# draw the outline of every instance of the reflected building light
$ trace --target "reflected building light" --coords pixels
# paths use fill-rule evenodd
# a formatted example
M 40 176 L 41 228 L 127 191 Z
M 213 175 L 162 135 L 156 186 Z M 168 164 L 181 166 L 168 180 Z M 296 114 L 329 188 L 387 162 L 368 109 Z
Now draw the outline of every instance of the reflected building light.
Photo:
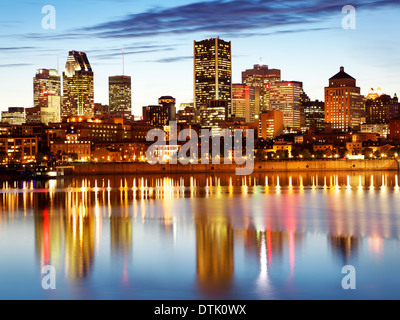
M 280 189 L 280 179 L 278 175 L 277 178 L 276 189 Z
M 398 180 L 398 175 L 396 175 L 395 178 L 395 190 L 398 190 L 399 189 Z
M 262 233 L 261 237 L 259 261 L 260 265 L 260 273 L 258 278 L 257 281 L 258 288 L 262 290 L 262 292 L 266 292 L 270 291 L 270 287 L 268 275 L 268 256 L 269 252 L 267 251 L 266 240 L 264 233 Z
M 370 184 L 370 189 L 373 189 L 374 187 L 374 182 L 373 175 L 371 175 Z
M 294 231 L 289 231 L 288 240 L 289 259 L 290 265 L 290 273 L 289 278 L 293 278 L 294 274 L 295 262 L 295 236 Z
M 327 189 L 327 180 L 325 175 L 324 180 L 324 184 L 323 188 L 326 189 Z
M 351 177 L 347 175 L 347 182 L 346 189 L 349 190 L 351 189 L 350 178 Z
M 303 178 L 301 175 L 299 178 L 299 182 L 300 186 L 299 184 L 300 190 L 303 190 L 304 189 Z
M 269 187 L 268 176 L 266 176 L 265 179 L 265 186 L 268 190 Z
M 335 182 L 336 180 L 335 184 L 336 182 L 335 187 L 336 190 L 340 189 L 339 181 L 339 177 L 337 176 L 335 176 Z
M 361 190 L 363 189 L 362 182 L 362 178 L 363 177 L 359 176 L 359 184 L 358 189 Z
M 377 255 L 379 255 L 382 253 L 383 249 L 383 240 L 381 237 L 377 236 L 373 237 L 368 238 L 368 246 L 370 251 Z
M 292 176 L 289 176 L 289 187 L 288 185 L 289 190 L 292 190 L 293 187 L 292 182 Z

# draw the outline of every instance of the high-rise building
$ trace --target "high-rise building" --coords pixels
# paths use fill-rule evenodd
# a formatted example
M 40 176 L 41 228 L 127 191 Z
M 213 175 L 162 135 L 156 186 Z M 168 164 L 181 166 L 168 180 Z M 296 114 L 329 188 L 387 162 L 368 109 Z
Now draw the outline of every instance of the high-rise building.
M 360 88 L 356 86 L 356 79 L 347 74 L 342 66 L 339 73 L 329 79 L 329 86 L 325 88 L 325 117 L 326 125 L 331 129 L 336 131 L 347 132 L 355 129 L 359 129 L 364 112 L 364 98 L 360 93 Z
M 302 82 L 292 81 L 280 81 L 270 84 L 266 84 L 266 93 L 265 95 L 270 112 L 271 111 L 279 111 L 283 112 L 283 119 L 284 125 L 286 129 L 298 130 L 301 126 L 300 119 L 300 108 L 302 100 L 303 88 Z
M 309 128 L 312 132 L 321 131 L 325 130 L 325 103 L 322 101 L 317 100 L 313 101 L 306 101 L 302 103 L 303 105 L 305 121 L 305 127 Z
M 277 69 L 270 69 L 267 65 L 260 64 L 256 65 L 255 64 L 253 69 L 248 69 L 242 72 L 242 83 L 255 88 L 255 100 L 256 98 L 255 111 L 257 115 L 264 110 L 269 110 L 268 101 L 265 96 L 266 92 L 266 85 L 281 81 L 281 70 Z
M 366 98 L 365 106 L 366 114 L 366 124 L 388 124 L 391 118 L 395 118 L 398 114 L 398 106 L 399 106 L 397 97 L 392 98 L 390 95 L 384 94 L 381 90 L 379 95 L 372 95 L 370 91 Z
M 189 125 L 198 125 L 200 121 L 200 112 L 197 110 L 192 106 L 187 106 L 183 108 L 185 109 L 180 109 L 177 113 L 176 119 L 178 124 Z M 181 106 L 182 108 L 182 103 Z
M 63 94 L 62 113 L 62 117 L 81 116 L 90 117 L 94 117 L 94 84 L 93 79 L 94 75 L 90 64 L 87 57 L 86 53 L 74 51 L 70 51 L 63 74 Z
M 9 106 L 8 111 L 2 111 L 1 114 L 1 123 L 7 123 L 13 125 L 22 125 L 25 121 L 25 108 L 17 107 L 10 107 Z
M 210 100 L 208 108 L 205 109 L 202 115 L 204 117 L 202 122 L 202 126 L 211 129 L 213 136 L 217 136 L 223 127 L 223 123 L 227 121 L 228 115 L 228 100 Z
M 232 75 L 231 48 L 231 43 L 218 38 L 214 38 L 196 42 L 194 42 L 194 94 L 195 108 L 200 110 L 202 124 L 209 122 L 208 116 L 214 114 L 207 111 L 210 105 L 208 101 L 215 100 L 226 100 L 228 107 L 228 113 L 231 114 Z
M 48 96 L 61 96 L 61 82 L 60 77 L 57 70 L 53 69 L 38 69 L 36 74 L 33 80 L 34 94 L 34 107 L 47 107 L 48 100 Z
M 169 112 L 169 121 L 176 121 L 176 99 L 171 96 L 163 96 L 159 98 L 159 105 L 161 105 L 164 107 L 169 109 L 168 114 Z
M 170 116 L 169 113 L 169 108 L 161 105 L 152 105 L 148 106 L 144 106 L 143 109 L 143 118 L 144 122 L 151 126 L 156 127 L 160 127 L 167 126 L 169 121 Z
M 273 139 L 283 134 L 284 125 L 283 122 L 283 112 L 281 111 L 265 111 L 260 114 L 261 130 L 261 137 L 266 140 L 269 139 Z
M 250 86 L 243 84 L 232 84 L 232 116 L 241 118 L 245 118 L 246 123 L 254 122 L 256 114 L 256 98 L 256 93 L 255 95 L 256 87 Z
M 59 123 L 61 120 L 61 98 L 60 96 L 52 95 L 48 95 L 46 101 L 46 106 L 44 106 L 40 107 L 40 122 L 46 125 L 50 123 Z
M 109 108 L 111 115 L 116 116 L 130 120 L 132 117 L 132 101 L 131 80 L 131 76 L 114 76 L 109 78 Z

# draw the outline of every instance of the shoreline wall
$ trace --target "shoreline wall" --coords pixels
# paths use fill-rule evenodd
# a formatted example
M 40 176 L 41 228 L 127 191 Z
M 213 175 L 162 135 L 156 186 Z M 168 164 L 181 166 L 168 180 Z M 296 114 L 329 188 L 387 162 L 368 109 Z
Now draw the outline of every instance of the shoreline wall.
M 106 163 L 104 164 L 83 164 L 74 166 L 74 174 L 79 176 L 84 175 L 98 175 L 149 174 L 180 174 L 203 173 L 235 173 L 237 168 L 242 167 L 235 164 L 211 164 L 207 165 L 201 164 L 194 165 L 194 164 L 185 165 L 179 164 L 174 165 L 162 164 L 151 165 L 147 163 Z M 315 160 L 311 161 L 279 161 L 255 162 L 253 173 L 270 172 L 303 172 L 336 171 L 399 171 L 400 167 L 396 160 L 352 160 L 322 161 Z

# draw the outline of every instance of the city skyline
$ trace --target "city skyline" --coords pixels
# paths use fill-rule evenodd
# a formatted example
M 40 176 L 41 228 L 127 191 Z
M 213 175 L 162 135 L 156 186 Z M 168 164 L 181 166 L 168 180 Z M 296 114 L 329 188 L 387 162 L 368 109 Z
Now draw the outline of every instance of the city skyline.
M 93 1 L 80 5 L 93 7 L 93 17 L 74 12 L 74 17 L 67 8 L 77 3 L 71 0 L 68 4 L 54 3 L 57 14 L 57 26 L 55 30 L 44 30 L 41 25 L 43 17 L 41 4 L 34 1 L 25 4 L 17 14 L 9 1 L 3 2 L 0 7 L 8 18 L 0 21 L 3 27 L 0 33 L 0 53 L 4 61 L 0 65 L 0 110 L 4 111 L 11 107 L 33 107 L 31 80 L 37 69 L 43 68 L 56 69 L 60 72 L 70 50 L 86 52 L 95 73 L 95 103 L 108 104 L 108 77 L 123 73 L 132 77 L 133 105 L 133 115 L 140 115 L 142 106 L 149 105 L 160 96 L 169 95 L 177 98 L 177 106 L 193 99 L 193 41 L 220 36 L 223 40 L 232 42 L 232 83 L 240 83 L 242 72 L 260 62 L 282 70 L 282 80 L 303 82 L 305 91 L 312 100 L 324 100 L 324 89 L 330 77 L 341 65 L 356 78 L 362 94 L 366 95 L 371 88 L 381 87 L 384 92 L 392 96 L 400 90 L 395 78 L 399 70 L 395 63 L 398 49 L 395 40 L 396 13 L 399 9 L 399 2 L 383 0 L 374 2 L 362 1 L 355 3 L 357 23 L 355 30 L 344 30 L 341 25 L 344 15 L 341 10 L 346 4 L 343 0 L 329 6 L 326 1 L 317 1 L 312 8 L 307 4 L 296 1 L 284 3 L 285 11 L 276 4 L 259 1 L 240 3 L 236 1 L 188 1 L 180 0 L 161 5 L 156 1 L 135 4 L 134 8 L 127 2 Z M 227 19 L 243 17 L 239 24 L 229 24 Z M 122 49 L 125 49 L 125 73 L 122 64 Z M 211 15 L 208 19 L 204 13 L 195 10 L 201 7 Z M 156 80 L 151 77 L 153 71 L 160 75 Z M 166 22 L 168 15 L 176 26 Z M 154 17 L 155 25 L 145 22 Z M 18 87 L 11 79 L 19 78 Z M 220 12 L 218 19 L 212 10 Z M 267 15 L 267 9 L 276 14 Z

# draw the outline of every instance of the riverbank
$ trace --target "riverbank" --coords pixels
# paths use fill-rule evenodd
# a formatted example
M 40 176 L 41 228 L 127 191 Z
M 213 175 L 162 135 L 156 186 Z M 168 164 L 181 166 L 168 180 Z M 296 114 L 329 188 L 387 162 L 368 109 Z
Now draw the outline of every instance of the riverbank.
M 80 164 L 74 166 L 74 173 L 76 176 L 89 175 L 106 175 L 141 174 L 180 174 L 203 173 L 235 173 L 237 168 L 242 167 L 235 164 L 211 164 L 207 165 L 201 164 L 193 165 L 195 164 L 184 165 L 180 164 L 172 165 L 151 165 L 147 163 L 104 163 L 100 164 Z M 399 171 L 399 163 L 395 160 L 320 160 L 322 161 L 315 160 L 311 161 L 273 161 L 255 162 L 253 173 L 270 172 L 296 172 L 341 171 Z

